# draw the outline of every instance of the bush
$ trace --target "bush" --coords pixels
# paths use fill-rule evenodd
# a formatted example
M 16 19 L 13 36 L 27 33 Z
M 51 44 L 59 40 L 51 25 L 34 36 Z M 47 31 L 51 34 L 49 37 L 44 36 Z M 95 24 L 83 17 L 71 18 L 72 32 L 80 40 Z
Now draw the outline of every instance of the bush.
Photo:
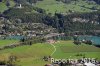
M 82 43 L 79 41 L 74 41 L 73 43 L 77 45 L 80 45 Z
M 92 41 L 88 40 L 85 42 L 85 44 L 92 45 Z

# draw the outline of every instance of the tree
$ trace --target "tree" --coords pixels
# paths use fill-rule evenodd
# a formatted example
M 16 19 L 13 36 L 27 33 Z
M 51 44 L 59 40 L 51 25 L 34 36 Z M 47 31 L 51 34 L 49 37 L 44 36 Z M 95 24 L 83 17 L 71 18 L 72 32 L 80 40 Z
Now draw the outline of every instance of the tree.
M 6 6 L 9 7 L 10 5 L 10 1 L 8 0 L 6 2 Z
M 79 41 L 74 41 L 73 43 L 77 45 L 80 45 L 82 43 Z
M 3 1 L 1 0 L 0 0 L 1 3 Z
M 9 60 L 7 65 L 10 66 L 15 66 L 15 62 L 17 59 L 17 57 L 12 55 L 10 57 L 9 55 Z

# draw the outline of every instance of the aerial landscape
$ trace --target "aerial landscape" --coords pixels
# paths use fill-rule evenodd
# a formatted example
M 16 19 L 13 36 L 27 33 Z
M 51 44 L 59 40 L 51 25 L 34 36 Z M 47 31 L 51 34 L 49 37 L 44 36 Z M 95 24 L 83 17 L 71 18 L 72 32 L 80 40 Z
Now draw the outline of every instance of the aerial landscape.
M 0 0 L 0 66 L 100 66 L 100 0 Z

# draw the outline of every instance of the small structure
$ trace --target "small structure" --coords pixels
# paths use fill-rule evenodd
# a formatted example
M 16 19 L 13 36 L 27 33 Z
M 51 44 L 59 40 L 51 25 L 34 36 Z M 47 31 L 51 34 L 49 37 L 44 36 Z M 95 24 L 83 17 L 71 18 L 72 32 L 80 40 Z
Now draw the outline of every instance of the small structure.
M 56 42 L 55 40 L 51 39 L 50 39 L 45 42 L 52 44 Z
M 18 8 L 22 8 L 22 4 L 19 4 L 15 7 Z
M 22 8 L 22 5 L 20 3 L 19 8 Z
M 46 35 L 45 34 L 44 38 L 49 39 L 58 40 L 56 39 L 61 39 L 66 36 L 65 35 L 64 33 L 51 33 Z

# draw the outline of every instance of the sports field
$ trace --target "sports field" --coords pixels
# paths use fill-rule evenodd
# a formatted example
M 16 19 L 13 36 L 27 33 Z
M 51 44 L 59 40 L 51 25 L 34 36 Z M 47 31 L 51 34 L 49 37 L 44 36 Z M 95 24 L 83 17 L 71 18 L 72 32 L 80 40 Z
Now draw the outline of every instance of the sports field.
M 17 65 L 26 66 L 43 66 L 48 63 L 51 63 L 49 62 L 42 61 L 44 60 L 42 59 L 45 55 L 46 56 L 52 55 L 53 58 L 63 59 L 70 58 L 80 58 L 84 56 L 75 56 L 78 54 L 85 54 L 85 57 L 94 58 L 98 58 L 100 61 L 100 48 L 99 48 L 92 46 L 83 44 L 78 46 L 73 44 L 73 41 L 60 41 L 54 44 L 42 43 L 33 44 L 32 46 L 30 46 L 28 45 L 14 48 L 12 49 L 8 49 L 0 51 L 0 60 L 6 60 L 8 56 L 13 55 L 14 55 L 18 57 L 18 59 L 16 63 Z

